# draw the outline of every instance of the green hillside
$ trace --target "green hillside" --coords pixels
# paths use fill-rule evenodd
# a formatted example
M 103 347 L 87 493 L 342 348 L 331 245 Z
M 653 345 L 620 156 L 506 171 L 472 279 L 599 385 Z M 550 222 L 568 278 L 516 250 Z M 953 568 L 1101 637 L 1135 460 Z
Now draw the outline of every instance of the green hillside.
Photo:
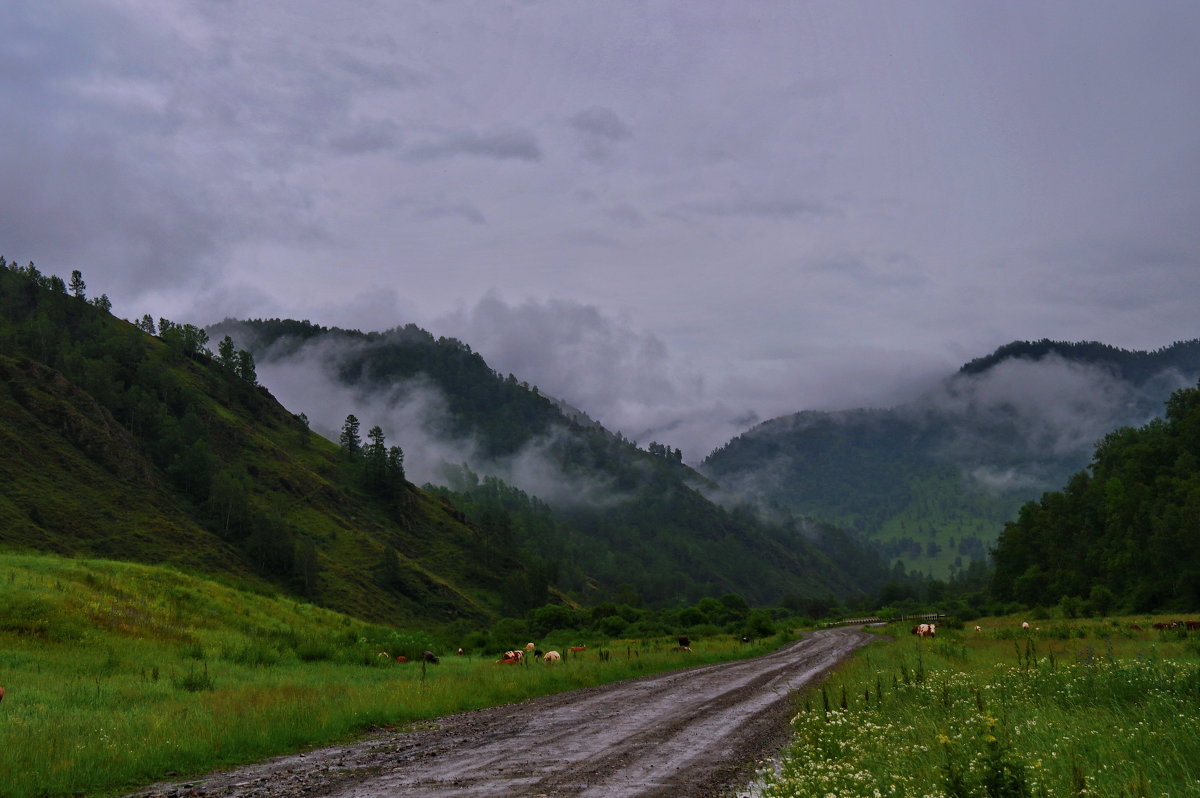
M 306 321 L 278 320 L 226 322 L 211 328 L 214 336 L 230 335 L 265 367 L 294 364 L 313 371 L 305 386 L 333 384 L 351 391 L 365 406 L 403 408 L 411 393 L 436 394 L 440 407 L 420 434 L 438 437 L 461 459 L 446 468 L 436 492 L 464 508 L 491 539 L 541 565 L 542 578 L 585 603 L 605 600 L 619 593 L 658 607 L 691 603 L 705 596 L 739 593 L 754 604 L 778 603 L 784 596 L 855 596 L 877 589 L 886 575 L 883 562 L 869 546 L 835 529 L 791 522 L 765 524 L 756 514 L 725 509 L 705 496 L 714 484 L 682 463 L 680 451 L 653 442 L 645 450 L 593 423 L 583 423 L 514 375 L 500 375 L 464 342 L 434 336 L 412 324 L 381 333 L 325 328 Z M 520 485 L 521 467 L 536 457 L 541 485 Z M 553 482 L 554 495 L 540 493 L 546 482 Z M 307 397 L 293 392 L 294 402 L 304 404 Z M 341 418 L 326 418 L 325 426 L 340 424 Z
M 173 564 L 260 591 L 284 590 L 363 618 L 388 621 L 418 618 L 433 622 L 490 619 L 501 611 L 502 574 L 524 570 L 513 552 L 503 552 L 485 568 L 479 555 L 480 535 L 457 510 L 413 487 L 394 469 L 380 486 L 364 458 L 350 458 L 334 444 L 313 433 L 255 382 L 253 360 L 243 351 L 209 355 L 202 330 L 147 318 L 136 326 L 109 315 L 106 298 L 92 301 L 68 293 L 62 279 L 0 262 L 0 544 L 7 548 Z
M 1133 352 L 1096 343 L 1016 342 L 967 364 L 932 395 L 896 408 L 831 412 L 804 412 L 764 422 L 710 454 L 700 470 L 726 488 L 749 499 L 844 526 L 878 543 L 888 561 L 943 578 L 984 559 L 1003 527 L 1026 501 L 1058 486 L 1086 463 L 1092 445 L 1103 433 L 1161 414 L 1162 404 L 1182 379 L 1193 380 L 1200 374 L 1200 341 L 1183 342 L 1152 352 Z

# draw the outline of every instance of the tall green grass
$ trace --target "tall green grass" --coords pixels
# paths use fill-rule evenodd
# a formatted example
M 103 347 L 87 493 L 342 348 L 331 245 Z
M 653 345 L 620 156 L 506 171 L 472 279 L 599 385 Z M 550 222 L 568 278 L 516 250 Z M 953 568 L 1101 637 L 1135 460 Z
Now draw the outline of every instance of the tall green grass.
M 1148 631 L 1130 633 L 1127 623 L 1058 624 L 1044 631 L 1018 631 L 1019 623 L 1007 620 L 980 632 L 939 631 L 936 640 L 916 640 L 900 629 L 894 642 L 874 644 L 803 701 L 795 721 L 796 738 L 778 767 L 763 774 L 762 795 L 771 798 L 882 796 L 936 798 L 1014 798 L 1085 795 L 1118 798 L 1200 795 L 1200 636 Z
M 443 655 L 458 646 L 425 633 L 371 625 L 303 603 L 241 592 L 164 568 L 43 556 L 0 554 L 0 684 L 8 692 L 0 707 L 0 796 L 104 795 L 123 792 L 160 779 L 184 776 L 349 738 L 373 727 L 392 727 L 449 714 L 678 667 L 739 657 L 765 650 L 726 639 L 697 641 L 692 655 L 671 650 L 675 641 L 587 641 L 592 648 L 555 666 L 500 667 L 492 663 L 498 652 L 471 652 L 471 656 Z M 427 648 L 443 654 L 440 665 L 393 662 L 397 654 L 416 659 Z M 584 641 L 551 639 L 538 642 L 545 648 L 561 648 Z

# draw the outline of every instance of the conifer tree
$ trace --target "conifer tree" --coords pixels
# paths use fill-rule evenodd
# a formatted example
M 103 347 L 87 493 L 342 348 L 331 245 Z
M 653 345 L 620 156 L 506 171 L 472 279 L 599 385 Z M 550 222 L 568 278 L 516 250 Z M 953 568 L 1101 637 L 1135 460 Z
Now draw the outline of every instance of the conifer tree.
M 72 270 L 69 286 L 72 295 L 81 300 L 86 299 L 85 293 L 86 285 L 79 270 Z
M 341 431 L 339 442 L 343 450 L 348 454 L 352 456 L 357 456 L 361 451 L 361 439 L 359 435 L 360 423 L 355 414 L 349 414 L 346 418 Z

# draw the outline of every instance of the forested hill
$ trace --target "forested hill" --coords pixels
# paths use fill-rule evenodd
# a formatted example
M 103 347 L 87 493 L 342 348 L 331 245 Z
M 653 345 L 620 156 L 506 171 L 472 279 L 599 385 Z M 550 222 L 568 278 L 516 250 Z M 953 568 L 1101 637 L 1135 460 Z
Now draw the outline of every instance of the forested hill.
M 1181 342 L 1152 352 L 1129 351 L 1094 343 L 1014 342 L 968 364 L 918 400 L 894 408 L 823 413 L 805 412 L 766 421 L 711 454 L 700 470 L 736 494 L 855 529 L 880 543 L 886 555 L 912 568 L 941 576 L 985 558 L 987 549 L 1023 503 L 1058 486 L 1087 463 L 1095 442 L 1117 427 L 1142 424 L 1159 414 L 1170 392 L 1200 377 L 1200 341 Z
M 684 464 L 680 451 L 653 441 L 644 449 L 561 407 L 513 375 L 500 375 L 464 342 L 436 337 L 412 325 L 378 333 L 326 328 L 303 321 L 224 322 L 209 329 L 217 336 L 228 334 L 253 353 L 267 381 L 293 407 L 312 415 L 315 424 L 335 429 L 349 413 L 381 425 L 417 460 L 419 454 L 430 481 L 495 537 L 536 560 L 553 565 L 549 578 L 566 592 L 588 603 L 619 593 L 657 606 L 734 592 L 755 603 L 779 602 L 783 597 L 848 596 L 876 589 L 885 576 L 883 561 L 870 548 L 838 529 L 804 522 L 763 523 L 754 514 L 728 510 L 709 501 L 698 489 L 713 486 Z M 453 467 L 432 468 L 438 460 Z
M 1167 403 L 1166 416 L 1139 428 L 1124 428 L 1109 434 L 1098 446 L 1089 469 L 1075 474 L 1062 491 L 1049 493 L 1021 508 L 1018 519 L 1006 526 L 995 550 L 994 596 L 1002 600 L 1017 600 L 1029 606 L 1050 606 L 1064 601 L 1079 606 L 1086 600 L 1102 612 L 1125 609 L 1141 612 L 1156 610 L 1193 610 L 1200 607 L 1200 387 L 1178 390 Z
M 1186 375 L 1200 373 L 1200 339 L 1178 342 L 1150 352 L 1124 349 L 1097 342 L 1065 342 L 1042 339 L 1036 342 L 1016 341 L 1001 347 L 991 354 L 971 361 L 961 367 L 960 373 L 966 375 L 982 374 L 1007 360 L 1018 359 L 1034 361 L 1053 355 L 1073 362 L 1107 368 L 1124 380 L 1136 385 L 1142 385 L 1172 370 Z
M 388 622 L 469 620 L 474 623 L 529 609 L 517 602 L 542 603 L 548 597 L 509 590 L 511 579 L 529 573 L 514 551 L 496 548 L 452 506 L 415 488 L 404 479 L 402 452 L 370 444 L 353 457 L 315 433 L 258 385 L 253 357 L 224 340 L 211 355 L 203 329 L 145 317 L 135 325 L 111 316 L 105 296 L 87 300 L 82 275 L 75 273 L 72 282 L 0 260 L 0 547 L 174 565 L 259 591 L 281 591 L 365 618 Z

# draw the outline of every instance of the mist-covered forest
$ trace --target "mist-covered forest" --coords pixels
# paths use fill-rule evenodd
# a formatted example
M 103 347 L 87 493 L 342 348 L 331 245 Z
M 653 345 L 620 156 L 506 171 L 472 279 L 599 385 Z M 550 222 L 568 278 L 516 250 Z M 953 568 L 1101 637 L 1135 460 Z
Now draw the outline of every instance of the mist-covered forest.
M 486 621 L 500 617 L 588 625 L 619 614 L 625 624 L 647 620 L 646 611 L 680 610 L 718 596 L 810 615 L 883 606 L 902 611 L 935 606 L 964 617 L 1014 606 L 1063 606 L 1075 613 L 1196 607 L 1197 559 L 1197 388 L 1179 389 L 1168 400 L 1165 418 L 1108 432 L 1087 468 L 1061 480 L 1064 488 L 1021 506 L 1020 491 L 989 492 L 983 478 L 963 489 L 964 441 L 1007 436 L 1008 450 L 991 453 L 992 463 L 1033 470 L 1034 443 L 1069 440 L 1042 463 L 1050 476 L 1077 456 L 1080 430 L 1020 429 L 1022 407 L 987 421 L 979 382 L 954 387 L 976 424 L 965 432 L 939 416 L 916 421 L 912 409 L 800 415 L 760 426 L 712 455 L 702 476 L 683 463 L 679 451 L 657 441 L 641 447 L 557 403 L 513 375 L 499 375 L 463 341 L 437 338 L 412 325 L 377 334 L 326 328 L 304 321 L 232 322 L 213 328 L 214 353 L 208 330 L 163 319 L 117 320 L 103 294 L 91 300 L 79 271 L 69 281 L 5 262 L 0 269 L 0 364 L 4 377 L 5 487 L 0 496 L 6 547 L 179 564 L 262 590 L 269 586 L 366 616 Z M 993 375 L 1017 359 L 1020 369 L 1047 365 L 1093 381 L 1100 374 L 1126 407 L 1145 414 L 1155 393 L 1192 365 L 1195 341 L 1144 354 L 1039 342 L 968 364 L 957 380 Z M 340 428 L 319 435 L 306 413 L 285 410 L 260 383 L 260 374 L 296 362 L 320 366 L 315 385 L 336 385 Z M 437 477 L 415 486 L 404 437 L 385 429 L 418 390 L 426 403 L 420 452 L 438 452 Z M 738 492 L 714 480 L 735 466 L 776 470 L 757 496 Z M 805 489 L 789 496 L 780 466 L 786 461 Z M 945 573 L 911 564 L 953 558 Z M 1083 364 L 1064 359 L 1063 352 L 1087 355 Z M 593 616 L 586 607 L 625 608 Z M 1112 398 L 1083 407 L 1108 411 Z

